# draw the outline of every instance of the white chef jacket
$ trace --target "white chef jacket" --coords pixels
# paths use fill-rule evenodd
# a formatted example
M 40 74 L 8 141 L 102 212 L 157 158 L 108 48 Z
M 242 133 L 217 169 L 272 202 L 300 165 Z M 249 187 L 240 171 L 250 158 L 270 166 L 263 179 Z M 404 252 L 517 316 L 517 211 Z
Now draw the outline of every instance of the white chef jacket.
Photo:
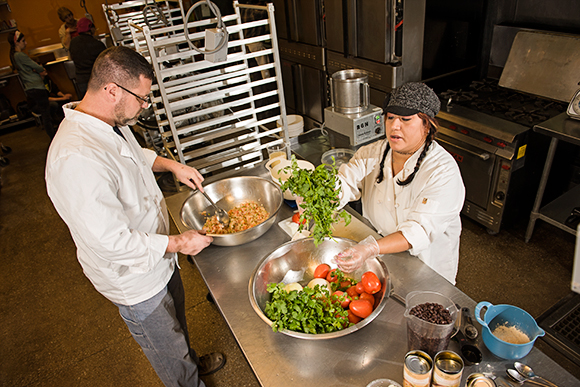
M 133 305 L 149 299 L 163 289 L 170 280 L 177 261 L 177 254 L 165 253 L 168 243 L 169 223 L 163 195 L 156 182 L 152 169 L 156 156 L 153 151 L 141 148 L 128 127 L 119 127 L 126 140 L 114 132 L 111 126 L 92 116 L 72 110 L 77 103 L 64 105 L 65 117 L 49 149 L 45 174 L 48 194 L 60 216 L 68 226 L 77 248 L 77 256 L 85 274 L 100 293 L 113 302 L 125 305 Z
M 369 220 L 379 233 L 384 236 L 400 231 L 412 246 L 409 252 L 421 260 L 453 284 L 457 273 L 459 254 L 459 241 L 461 230 L 460 212 L 463 206 L 465 195 L 465 190 L 457 163 L 448 152 L 434 141 L 412 182 L 406 186 L 400 186 L 395 182 L 405 180 L 413 171 L 422 148 L 415 152 L 406 162 L 403 169 L 394 177 L 392 171 L 392 150 L 389 151 L 384 164 L 384 178 L 380 185 L 376 183 L 381 159 L 388 140 L 381 140 L 360 148 L 348 163 L 341 165 L 338 175 L 342 186 L 340 207 L 362 197 L 363 216 Z

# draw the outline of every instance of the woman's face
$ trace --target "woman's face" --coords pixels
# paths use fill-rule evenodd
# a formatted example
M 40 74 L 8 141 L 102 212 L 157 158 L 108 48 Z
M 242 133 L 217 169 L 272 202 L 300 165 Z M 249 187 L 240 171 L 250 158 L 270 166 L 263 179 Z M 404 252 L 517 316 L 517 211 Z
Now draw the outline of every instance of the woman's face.
M 70 25 L 68 26 L 73 26 L 75 24 L 75 20 L 73 15 L 72 13 L 68 13 L 65 17 L 64 15 L 64 20 L 65 24 Z
M 411 116 L 399 116 L 388 112 L 385 117 L 386 136 L 392 149 L 397 152 L 405 153 L 414 152 L 423 144 L 428 134 L 428 128 L 423 124 L 423 120 L 416 114 Z
M 22 40 L 16 42 L 14 46 L 20 50 L 22 50 L 26 47 L 27 43 L 25 38 L 20 39 Z

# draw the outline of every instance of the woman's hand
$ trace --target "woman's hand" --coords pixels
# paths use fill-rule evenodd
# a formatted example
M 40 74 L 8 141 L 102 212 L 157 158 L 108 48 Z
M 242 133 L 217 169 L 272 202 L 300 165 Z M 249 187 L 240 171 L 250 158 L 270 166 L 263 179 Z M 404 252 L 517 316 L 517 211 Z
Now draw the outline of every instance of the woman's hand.
M 369 236 L 356 245 L 345 250 L 336 255 L 334 261 L 344 273 L 348 273 L 352 272 L 360 268 L 367 259 L 375 257 L 380 254 L 380 249 L 379 245 L 373 236 Z

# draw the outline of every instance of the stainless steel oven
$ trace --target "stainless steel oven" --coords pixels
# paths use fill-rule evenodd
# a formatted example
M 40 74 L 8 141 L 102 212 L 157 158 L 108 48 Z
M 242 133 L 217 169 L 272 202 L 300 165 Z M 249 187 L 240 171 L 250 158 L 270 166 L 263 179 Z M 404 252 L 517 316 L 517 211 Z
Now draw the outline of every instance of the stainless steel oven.
M 567 87 L 571 92 L 569 71 L 573 71 L 571 49 L 562 35 L 555 35 L 537 31 L 523 30 L 519 32 L 497 28 L 499 44 L 492 47 L 492 58 L 497 58 L 500 47 L 508 56 L 498 81 L 490 78 L 473 82 L 465 87 L 440 92 L 442 107 L 438 117 L 442 125 L 438 140 L 456 159 L 461 170 L 466 190 L 466 200 L 462 213 L 487 227 L 491 233 L 499 232 L 502 223 L 529 218 L 547 151 L 547 143 L 532 132 L 532 127 L 565 112 L 569 98 L 563 90 Z M 510 47 L 504 48 L 508 32 L 513 42 Z M 538 82 L 540 75 L 550 78 Z M 552 55 L 545 55 L 549 50 Z
M 441 110 L 437 117 L 440 127 L 436 140 L 441 145 L 455 158 L 461 171 L 466 191 L 466 198 L 462 213 L 486 227 L 489 233 L 497 233 L 506 217 L 515 216 L 521 209 L 519 202 L 527 189 L 525 184 L 526 166 L 529 127 L 493 117 L 482 117 L 486 115 L 476 111 L 444 102 Z

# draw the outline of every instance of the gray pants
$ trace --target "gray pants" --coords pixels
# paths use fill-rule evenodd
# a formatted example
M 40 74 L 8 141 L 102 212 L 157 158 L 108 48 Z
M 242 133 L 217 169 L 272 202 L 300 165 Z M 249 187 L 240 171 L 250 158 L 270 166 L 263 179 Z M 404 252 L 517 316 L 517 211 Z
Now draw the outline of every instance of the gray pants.
M 173 275 L 168 284 L 162 291 L 150 299 L 135 305 L 127 306 L 116 304 L 119 308 L 122 317 L 134 338 L 141 347 L 159 377 L 166 387 L 186 387 L 198 386 L 205 387 L 204 383 L 199 378 L 197 364 L 199 360 L 194 350 L 190 348 L 188 331 L 185 316 L 185 294 L 178 267 L 176 268 Z

